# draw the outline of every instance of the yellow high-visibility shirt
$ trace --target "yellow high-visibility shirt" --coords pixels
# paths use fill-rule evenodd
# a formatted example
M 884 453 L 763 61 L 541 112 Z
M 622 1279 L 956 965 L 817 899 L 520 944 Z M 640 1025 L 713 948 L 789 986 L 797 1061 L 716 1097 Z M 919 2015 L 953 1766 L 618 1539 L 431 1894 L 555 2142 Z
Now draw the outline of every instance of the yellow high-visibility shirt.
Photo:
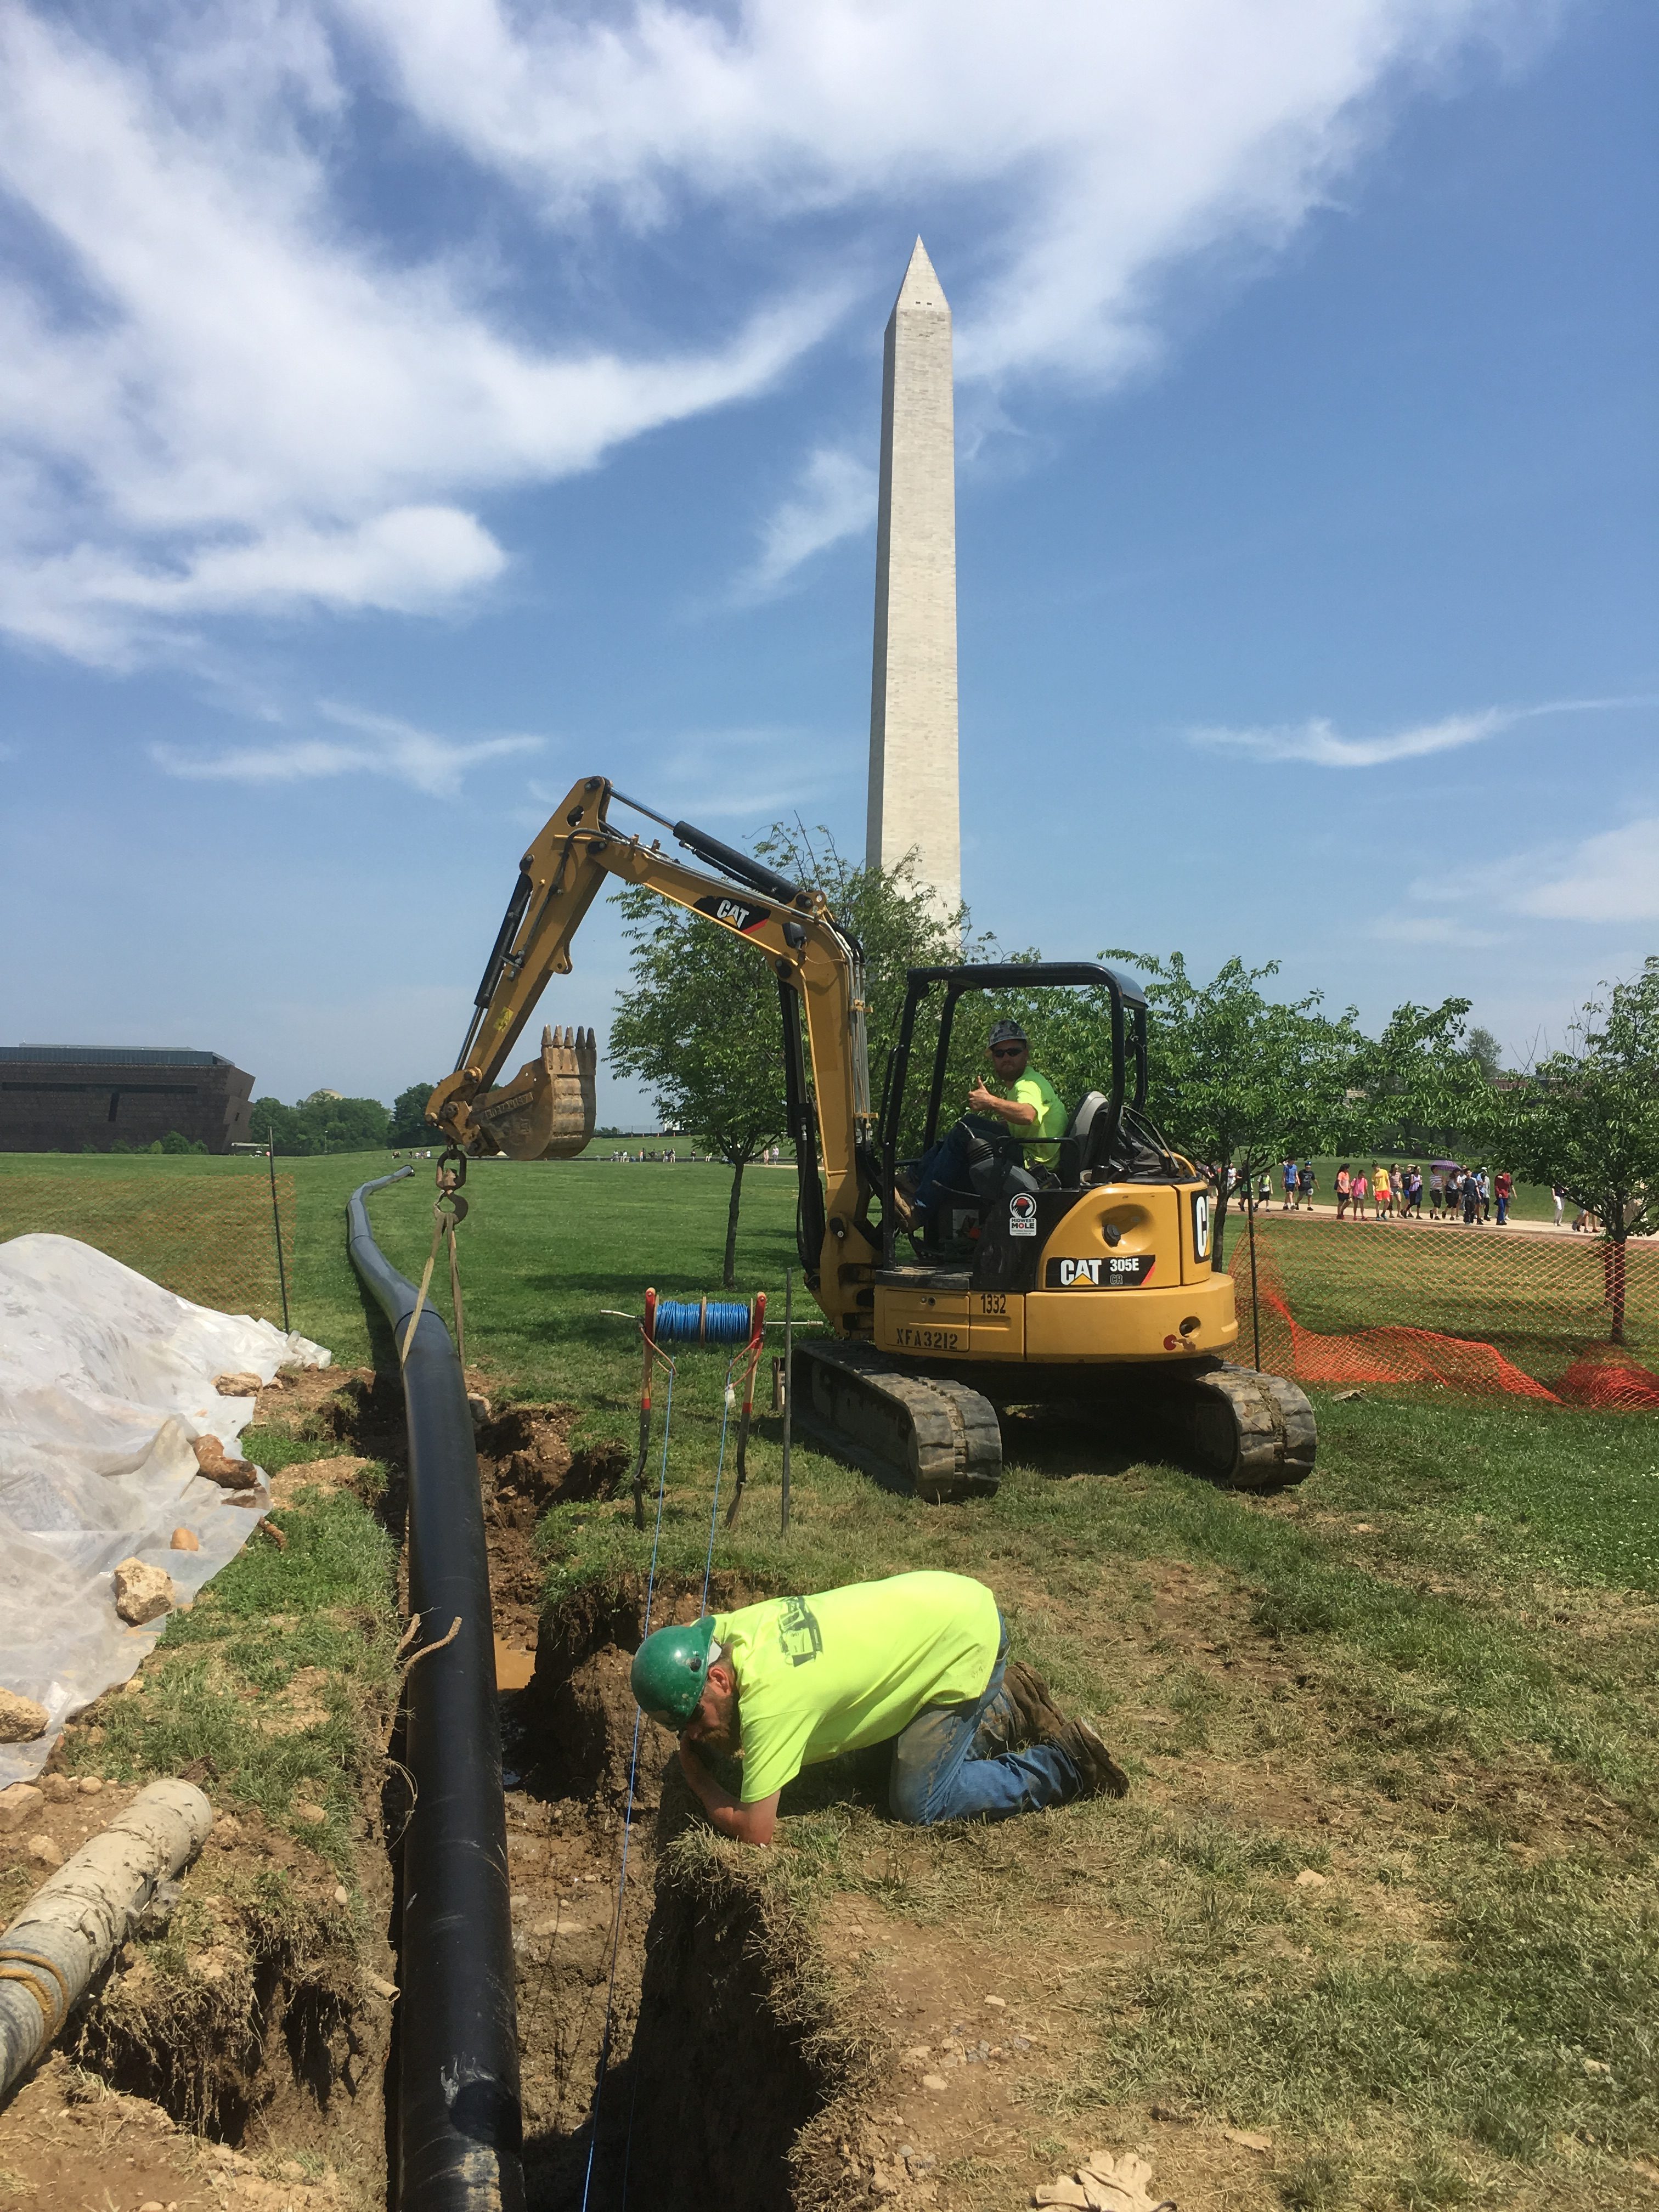
M 742 1803 L 769 1799 L 807 1765 L 894 1738 L 927 1705 L 969 1704 L 982 1696 L 996 1662 L 1002 1629 L 995 1600 L 988 1587 L 969 1577 L 939 1571 L 918 1571 L 811 1595 L 770 1600 L 715 1618 L 714 1632 L 737 1676 L 743 1762 Z

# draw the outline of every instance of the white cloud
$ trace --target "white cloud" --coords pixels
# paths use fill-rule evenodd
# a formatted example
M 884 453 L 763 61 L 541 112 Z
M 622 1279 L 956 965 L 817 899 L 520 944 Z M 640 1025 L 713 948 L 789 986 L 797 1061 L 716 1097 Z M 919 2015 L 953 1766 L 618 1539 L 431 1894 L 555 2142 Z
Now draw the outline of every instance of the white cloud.
M 1096 378 L 1139 367 L 1152 346 L 1148 281 L 1160 265 L 1235 237 L 1279 243 L 1328 190 L 1365 137 L 1368 101 L 1401 65 L 1433 64 L 1474 33 L 1518 20 L 1522 8 L 1480 0 L 1167 0 L 1152 8 L 1066 0 L 1017 10 L 1002 0 L 738 0 L 721 9 L 659 0 L 609 9 L 519 10 L 499 0 L 457 0 L 412 8 L 403 0 L 338 0 L 341 13 L 378 39 L 404 98 L 430 129 L 538 195 L 555 221 L 608 208 L 637 228 L 665 227 L 691 208 L 737 208 L 749 222 L 855 208 L 869 212 L 950 191 L 973 192 L 983 211 L 985 269 L 961 319 L 961 363 L 967 374 L 996 376 L 1039 365 Z
M 841 539 L 867 529 L 875 519 L 878 492 L 877 471 L 866 459 L 843 449 L 821 447 L 810 456 L 793 491 L 780 503 L 762 529 L 759 556 L 738 585 L 740 599 L 762 599 L 780 588 L 805 561 Z
M 505 553 L 472 517 L 453 507 L 392 508 L 351 528 L 319 529 L 301 524 L 278 526 L 251 542 L 205 547 L 180 568 L 145 568 L 87 544 L 23 570 L 0 571 L 0 623 L 39 642 L 116 665 L 130 658 L 157 621 L 184 615 L 229 611 L 287 612 L 306 607 L 416 612 L 446 605 L 468 589 L 492 581 L 505 565 Z
M 242 608 L 422 607 L 487 582 L 501 552 L 472 508 L 488 493 L 594 467 L 620 441 L 760 392 L 859 299 L 872 312 L 898 271 L 871 269 L 869 236 L 895 210 L 970 209 L 976 258 L 944 273 L 957 313 L 960 373 L 994 386 L 1040 373 L 1106 386 L 1157 357 L 1158 285 L 1193 256 L 1280 244 L 1351 166 L 1406 79 L 1528 15 L 1534 0 L 1170 0 L 1152 8 L 1060 0 L 1033 11 L 994 0 L 736 0 L 509 8 L 506 0 L 161 0 L 131 32 L 122 11 L 66 11 L 0 4 L 0 186 L 13 198 L 15 256 L 0 279 L 0 623 L 46 647 L 115 665 L 168 626 Z M 771 588 L 814 550 L 863 522 L 869 495 L 850 456 L 823 450 L 769 523 L 750 587 Z M 365 93 L 388 120 L 395 169 L 360 120 Z M 686 243 L 690 283 L 663 284 L 665 243 Z M 647 331 L 628 350 L 599 335 L 601 312 Z M 553 249 L 520 247 L 525 210 L 554 234 Z
M 1435 945 L 1475 948 L 1492 946 L 1504 941 L 1503 933 L 1474 927 L 1443 915 L 1395 915 L 1382 917 L 1372 927 L 1369 934 L 1382 941 L 1415 945 Z
M 486 762 L 540 750 L 543 739 L 527 734 L 473 741 L 453 741 L 394 719 L 331 703 L 322 710 L 331 721 L 356 733 L 350 739 L 319 736 L 277 739 L 210 755 L 191 755 L 165 744 L 151 747 L 152 758 L 168 774 L 182 779 L 262 785 L 307 781 L 362 773 L 387 777 L 436 798 L 455 796 L 467 771 Z
M 1589 922 L 1659 921 L 1659 817 L 1647 817 L 1585 839 L 1564 855 L 1522 870 L 1510 896 L 1517 912 L 1542 919 Z
M 1526 921 L 1620 925 L 1659 921 L 1659 816 L 1647 816 L 1575 842 L 1532 849 L 1437 876 L 1419 878 L 1408 887 L 1407 908 L 1382 917 L 1371 926 L 1372 936 L 1391 942 L 1477 945 L 1500 943 Z
M 1328 768 L 1365 768 L 1455 749 L 1482 739 L 1519 719 L 1516 714 L 1490 708 L 1476 714 L 1456 715 L 1370 739 L 1343 738 L 1328 719 L 1314 718 L 1303 724 L 1252 728 L 1200 726 L 1188 732 L 1191 742 L 1209 749 L 1238 750 L 1268 762 L 1302 762 Z
M 1249 728 L 1203 726 L 1188 732 L 1189 741 L 1206 749 L 1238 750 L 1267 762 L 1297 762 L 1333 769 L 1364 769 L 1462 748 L 1528 720 L 1566 714 L 1602 712 L 1653 703 L 1646 695 L 1547 702 L 1524 708 L 1492 708 L 1446 717 L 1371 738 L 1346 738 L 1323 717 L 1300 724 Z
M 40 226 L 0 284 L 0 445 L 7 453 L 8 543 L 0 546 L 0 618 L 20 635 L 91 659 L 118 659 L 160 617 L 278 602 L 408 605 L 476 584 L 500 557 L 483 526 L 447 502 L 452 495 L 589 469 L 618 441 L 759 390 L 821 332 L 842 304 L 833 288 L 811 300 L 785 286 L 733 312 L 738 334 L 711 345 L 668 343 L 631 359 L 576 331 L 563 352 L 539 351 L 491 323 L 442 260 L 401 267 L 330 204 L 328 167 L 307 142 L 290 76 L 258 107 L 246 87 L 218 100 L 139 72 L 15 4 L 0 14 L 0 179 Z M 197 26 L 205 40 L 235 38 L 210 13 Z M 43 276 L 40 240 L 50 240 L 59 264 Z

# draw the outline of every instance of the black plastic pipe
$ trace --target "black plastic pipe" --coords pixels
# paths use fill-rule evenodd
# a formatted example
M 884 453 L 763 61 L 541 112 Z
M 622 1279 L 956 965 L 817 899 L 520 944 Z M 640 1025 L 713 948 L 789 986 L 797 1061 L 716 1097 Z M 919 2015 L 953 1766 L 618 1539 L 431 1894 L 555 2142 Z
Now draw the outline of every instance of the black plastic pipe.
M 410 1607 L 422 1621 L 404 1686 L 405 1762 L 415 1782 L 415 1803 L 403 1840 L 397 2163 L 392 2199 L 399 2212 L 520 2212 L 524 2203 L 518 2040 L 491 1601 L 475 1440 L 461 1366 L 447 1327 L 429 1304 L 422 1310 L 403 1372 L 409 1443 L 408 1543 Z M 365 1198 L 414 1171 L 409 1169 L 362 1185 L 348 1202 L 349 1255 L 400 1345 L 418 1293 L 381 1255 L 368 1224 Z M 458 1620 L 454 1640 L 433 1650 Z

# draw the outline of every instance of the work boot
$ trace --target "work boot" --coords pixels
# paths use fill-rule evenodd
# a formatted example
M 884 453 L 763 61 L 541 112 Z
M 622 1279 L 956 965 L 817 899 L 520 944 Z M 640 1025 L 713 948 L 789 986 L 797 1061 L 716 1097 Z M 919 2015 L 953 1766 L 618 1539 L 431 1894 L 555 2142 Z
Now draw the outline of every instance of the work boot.
M 975 1759 L 994 1758 L 1034 1741 L 1022 1709 L 1010 1692 L 1006 1677 L 998 1696 L 982 1715 L 968 1756 Z
M 1004 1674 L 1004 1692 L 1013 1699 L 1025 1725 L 1027 1742 L 1050 1740 L 1064 1723 L 1065 1717 L 1054 1702 L 1045 1681 L 1028 1663 L 1018 1659 L 1008 1662 Z
M 1084 1796 L 1103 1795 L 1121 1798 L 1129 1790 L 1128 1778 L 1113 1759 L 1103 1740 L 1085 1723 L 1074 1719 L 1066 1721 L 1046 1739 L 1061 1751 L 1077 1771 L 1082 1785 L 1079 1794 Z

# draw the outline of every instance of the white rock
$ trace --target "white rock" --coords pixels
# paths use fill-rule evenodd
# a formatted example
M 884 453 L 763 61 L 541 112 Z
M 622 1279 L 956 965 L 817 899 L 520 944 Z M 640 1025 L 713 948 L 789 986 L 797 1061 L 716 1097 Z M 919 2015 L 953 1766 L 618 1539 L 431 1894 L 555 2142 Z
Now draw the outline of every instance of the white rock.
M 4 1689 L 0 1689 L 0 1742 L 14 1743 L 33 1740 L 44 1733 L 48 1724 L 49 1716 L 46 1707 L 33 1699 Z
M 119 1618 L 133 1626 L 143 1625 L 173 1608 L 176 1599 L 172 1577 L 164 1571 L 150 1565 L 133 1556 L 117 1564 L 112 1577 L 115 1607 Z
M 0 1791 L 0 1832 L 17 1827 L 44 1802 L 42 1791 L 33 1784 L 17 1783 Z

